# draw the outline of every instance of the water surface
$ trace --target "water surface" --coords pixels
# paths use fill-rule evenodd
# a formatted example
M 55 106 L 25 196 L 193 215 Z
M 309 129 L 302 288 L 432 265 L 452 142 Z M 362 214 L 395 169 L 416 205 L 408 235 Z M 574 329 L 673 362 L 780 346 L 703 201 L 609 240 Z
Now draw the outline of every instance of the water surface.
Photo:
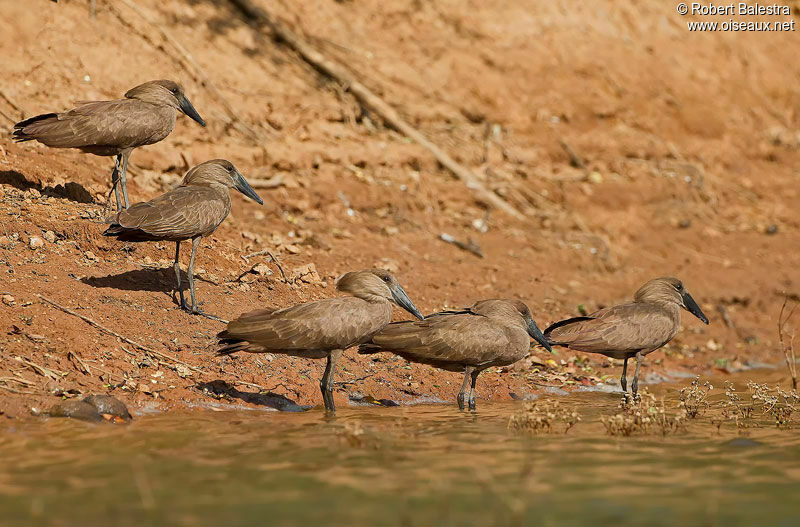
M 0 525 L 5 526 L 312 525 L 553 525 L 667 525 L 800 525 L 800 441 L 797 430 L 779 430 L 769 426 L 750 430 L 743 438 L 728 424 L 719 433 L 708 419 L 690 423 L 686 432 L 673 436 L 609 437 L 598 417 L 615 413 L 619 396 L 605 393 L 583 393 L 559 398 L 562 404 L 578 408 L 583 420 L 566 435 L 533 435 L 508 429 L 508 419 L 523 404 L 480 401 L 476 414 L 459 412 L 453 404 L 387 408 L 364 407 L 340 408 L 335 418 L 325 418 L 319 409 L 303 413 L 195 410 L 140 417 L 128 426 L 94 425 L 59 419 L 4 422 L 0 431 Z M 664 386 L 657 390 L 674 403 L 678 386 Z

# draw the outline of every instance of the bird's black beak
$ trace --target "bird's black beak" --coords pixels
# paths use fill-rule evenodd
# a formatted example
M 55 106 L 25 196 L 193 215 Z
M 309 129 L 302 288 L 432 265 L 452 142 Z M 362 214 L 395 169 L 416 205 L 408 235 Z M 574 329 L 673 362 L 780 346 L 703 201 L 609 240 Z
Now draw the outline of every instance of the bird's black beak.
M 708 325 L 709 321 L 705 315 L 697 304 L 688 292 L 683 292 L 681 296 L 684 308 L 695 316 L 703 322 Z
M 534 339 L 534 340 L 548 351 L 552 353 L 553 351 L 549 343 L 534 320 L 531 318 L 527 324 L 527 331 L 530 337 Z
M 205 127 L 206 125 L 205 121 L 201 117 L 186 96 L 182 96 L 179 100 L 179 107 L 182 112 L 189 117 L 200 124 L 201 126 Z
M 263 205 L 263 201 L 260 197 L 246 180 L 242 174 L 236 171 L 235 182 L 234 187 L 246 196 L 261 205 Z
M 419 319 L 424 321 L 424 317 L 417 309 L 402 287 L 398 284 L 390 288 L 392 296 L 395 302 L 401 307 Z

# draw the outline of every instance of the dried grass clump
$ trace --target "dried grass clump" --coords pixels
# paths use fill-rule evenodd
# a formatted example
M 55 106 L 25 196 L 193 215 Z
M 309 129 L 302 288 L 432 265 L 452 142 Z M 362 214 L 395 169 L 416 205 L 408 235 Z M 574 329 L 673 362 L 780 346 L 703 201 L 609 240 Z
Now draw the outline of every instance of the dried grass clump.
M 636 434 L 646 434 L 655 429 L 663 435 L 675 433 L 682 428 L 686 417 L 686 411 L 682 410 L 674 415 L 667 413 L 663 397 L 659 402 L 646 388 L 641 391 L 636 399 L 626 397 L 620 405 L 620 411 L 614 415 L 601 417 L 601 421 L 609 435 L 626 437 Z
M 679 406 L 686 412 L 686 416 L 693 419 L 705 411 L 709 406 L 707 399 L 708 394 L 713 388 L 709 381 L 699 384 L 699 376 L 692 381 L 690 385 L 681 389 L 679 396 L 680 401 Z
M 577 411 L 562 407 L 559 401 L 554 400 L 526 403 L 520 411 L 510 417 L 508 427 L 533 433 L 561 433 L 565 434 L 581 419 Z
M 748 382 L 747 387 L 750 392 L 754 410 L 760 410 L 761 416 L 770 415 L 775 421 L 776 427 L 781 428 L 789 427 L 792 422 L 792 416 L 800 402 L 800 395 L 794 390 L 788 392 L 783 390 L 777 385 L 773 391 L 765 384 L 760 384 Z

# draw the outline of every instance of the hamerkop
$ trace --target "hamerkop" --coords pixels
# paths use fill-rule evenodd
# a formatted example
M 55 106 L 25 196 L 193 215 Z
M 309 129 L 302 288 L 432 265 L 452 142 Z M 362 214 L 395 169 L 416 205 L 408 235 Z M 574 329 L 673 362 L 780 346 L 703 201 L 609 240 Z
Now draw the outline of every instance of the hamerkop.
M 336 280 L 336 290 L 351 296 L 330 298 L 281 309 L 265 309 L 249 312 L 230 322 L 225 330 L 217 335 L 222 346 L 218 352 L 221 356 L 241 351 L 252 353 L 276 353 L 316 359 L 327 357 L 327 364 L 320 385 L 326 410 L 334 412 L 335 408 L 332 391 L 334 372 L 338 360 L 344 350 L 367 341 L 391 321 L 393 302 L 420 319 L 424 318 L 392 274 L 381 268 L 345 273 Z
M 684 308 L 705 323 L 709 323 L 707 318 L 678 278 L 665 277 L 651 280 L 643 285 L 635 294 L 633 302 L 605 308 L 586 316 L 571 318 L 555 323 L 546 329 L 544 334 L 550 344 L 624 360 L 621 382 L 622 391 L 627 393 L 627 366 L 629 358 L 636 357 L 636 366 L 631 390 L 636 397 L 638 389 L 638 377 L 643 357 L 663 346 L 675 336 L 680 326 L 680 309 Z
M 13 139 L 20 142 L 34 140 L 53 148 L 75 148 L 99 156 L 117 156 L 112 174 L 112 190 L 115 194 L 117 210 L 121 210 L 120 188 L 125 207 L 129 206 L 126 182 L 126 173 L 129 156 L 134 148 L 159 142 L 171 134 L 176 122 L 177 109 L 203 126 L 206 124 L 185 95 L 182 86 L 170 80 L 155 80 L 134 87 L 125 94 L 125 98 L 119 100 L 86 102 L 67 112 L 41 114 L 14 124 Z
M 115 214 L 106 220 L 110 225 L 103 234 L 127 242 L 158 241 L 175 241 L 176 245 L 174 268 L 176 276 L 181 308 L 195 314 L 205 314 L 197 309 L 193 271 L 196 254 L 201 238 L 212 234 L 228 215 L 231 209 L 231 201 L 229 189 L 233 188 L 260 204 L 264 203 L 232 163 L 226 160 L 217 159 L 202 163 L 189 170 L 178 187 L 147 202 L 141 202 Z M 188 272 L 188 277 L 192 305 L 190 311 L 187 307 L 181 285 L 179 255 L 181 241 L 192 239 L 192 249 Z
M 475 386 L 478 375 L 486 368 L 511 364 L 524 357 L 530 350 L 530 337 L 550 351 L 549 346 L 526 305 L 519 300 L 491 299 L 477 302 L 469 308 L 459 311 L 444 311 L 427 316 L 424 320 L 392 323 L 381 330 L 368 342 L 359 347 L 359 354 L 391 352 L 411 361 L 427 364 L 450 371 L 464 372 L 464 378 L 457 400 L 460 409 L 464 410 L 465 398 L 470 410 L 475 410 Z

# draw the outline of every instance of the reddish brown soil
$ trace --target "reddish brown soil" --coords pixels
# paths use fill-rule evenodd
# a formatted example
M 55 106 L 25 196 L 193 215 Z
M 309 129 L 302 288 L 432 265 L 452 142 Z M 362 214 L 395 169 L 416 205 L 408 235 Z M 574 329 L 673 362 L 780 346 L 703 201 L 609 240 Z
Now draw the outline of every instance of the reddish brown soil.
M 138 5 L 188 51 L 240 119 L 232 124 L 222 101 L 158 30 L 119 1 L 120 18 L 100 1 L 96 19 L 89 18 L 87 2 L 4 2 L 0 30 L 4 93 L 29 115 L 68 108 L 76 101 L 118 97 L 133 85 L 155 78 L 178 79 L 209 126 L 204 129 L 183 117 L 170 138 L 133 153 L 129 189 L 135 202 L 168 190 L 190 165 L 219 156 L 232 160 L 249 179 L 284 178 L 282 187 L 262 191 L 263 208 L 236 193 L 231 217 L 200 248 L 198 294 L 206 310 L 228 319 L 263 304 L 287 305 L 333 295 L 333 278 L 349 270 L 379 265 L 393 269 L 421 310 L 428 312 L 489 297 L 518 297 L 529 303 L 541 327 L 578 311 L 625 300 L 646 280 L 663 274 L 681 277 L 712 321 L 708 328 L 687 314 L 682 331 L 664 351 L 648 356 L 646 371 L 704 372 L 728 358 L 730 368 L 747 361 L 779 362 L 775 322 L 784 292 L 800 295 L 798 212 L 800 117 L 798 35 L 792 34 L 688 33 L 670 2 L 578 1 L 570 9 L 553 2 L 377 1 L 262 4 L 332 58 L 342 62 L 421 130 L 526 215 L 523 221 L 492 211 L 485 234 L 472 225 L 486 217 L 485 205 L 420 147 L 382 125 L 379 117 L 362 113 L 352 96 L 313 70 L 290 51 L 215 2 L 137 0 Z M 172 296 L 172 244 L 123 244 L 100 236 L 112 160 L 8 139 L 12 121 L 24 116 L 0 96 L 0 122 L 6 129 L 0 148 L 0 293 L 7 295 L 0 307 L 0 412 L 16 417 L 56 402 L 59 391 L 114 393 L 133 408 L 170 407 L 214 401 L 196 386 L 216 380 L 257 384 L 303 404 L 318 405 L 322 362 L 276 356 L 214 357 L 214 335 L 223 325 L 179 311 Z M 336 401 L 343 405 L 351 392 L 406 402 L 430 396 L 452 402 L 461 376 L 386 356 L 363 358 L 350 351 L 342 361 L 337 380 L 357 382 L 337 387 Z M 562 350 L 554 357 L 540 351 L 507 372 L 485 372 L 479 384 L 479 396 L 498 401 L 539 391 L 541 383 L 572 387 L 618 377 L 619 365 Z M 142 344 L 202 369 L 200 373 L 177 368 L 40 301 L 40 294 Z M 289 276 L 312 263 L 321 278 L 285 283 L 268 256 L 242 257 L 264 249 L 273 250 Z M 480 244 L 483 260 L 436 239 L 441 232 Z M 562 141 L 586 162 L 586 169 L 572 167 Z M 266 263 L 272 275 L 247 273 L 258 263 Z M 725 308 L 734 327 L 723 322 L 718 306 Z M 43 247 L 30 249 L 31 237 L 43 238 Z M 239 383 L 241 392 L 259 391 Z

